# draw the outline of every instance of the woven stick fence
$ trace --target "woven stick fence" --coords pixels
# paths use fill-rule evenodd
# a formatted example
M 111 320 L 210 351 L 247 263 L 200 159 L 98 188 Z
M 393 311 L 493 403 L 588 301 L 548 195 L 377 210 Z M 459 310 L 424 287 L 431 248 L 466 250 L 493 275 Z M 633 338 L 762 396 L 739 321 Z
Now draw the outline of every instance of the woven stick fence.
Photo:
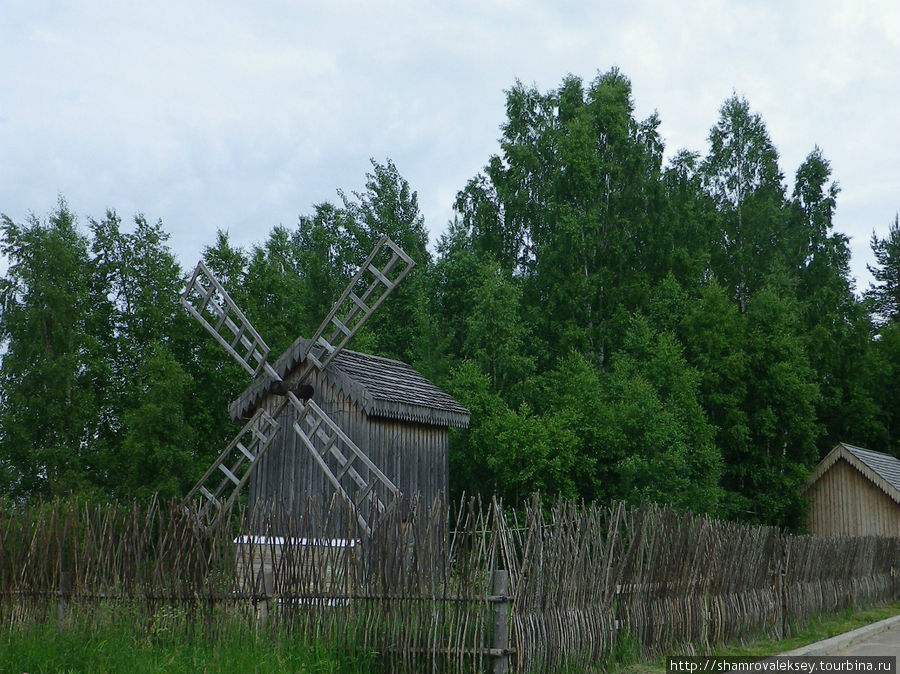
M 780 637 L 815 614 L 897 599 L 900 588 L 895 581 L 900 551 L 897 539 L 794 537 L 772 528 L 743 526 L 656 507 L 598 506 L 559 502 L 547 509 L 536 498 L 516 512 L 472 499 L 451 508 L 445 502 L 393 504 L 366 538 L 346 524 L 355 520 L 341 515 L 342 503 L 307 503 L 301 517 L 288 521 L 273 509 L 235 513 L 227 525 L 215 527 L 172 503 L 115 505 L 56 502 L 33 506 L 0 508 L 0 625 L 106 615 L 124 606 L 150 629 L 163 616 L 178 618 L 170 628 L 207 634 L 218 625 L 237 621 L 251 629 L 280 630 L 382 655 L 386 667 L 451 671 L 502 671 L 507 664 L 515 671 L 547 671 L 599 662 L 625 643 L 645 655 L 679 651 L 699 652 L 713 644 L 753 634 Z M 497 569 L 509 580 L 509 591 L 496 592 Z

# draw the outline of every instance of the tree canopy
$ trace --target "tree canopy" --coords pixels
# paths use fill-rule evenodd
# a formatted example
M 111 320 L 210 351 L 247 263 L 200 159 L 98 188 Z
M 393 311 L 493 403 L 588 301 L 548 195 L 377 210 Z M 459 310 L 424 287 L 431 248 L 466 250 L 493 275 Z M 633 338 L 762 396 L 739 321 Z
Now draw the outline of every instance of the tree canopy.
M 472 410 L 471 429 L 451 432 L 451 492 L 498 493 L 514 504 L 535 491 L 593 500 L 656 501 L 732 519 L 801 528 L 805 509 L 800 493 L 814 464 L 839 440 L 900 454 L 900 406 L 896 383 L 900 361 L 900 220 L 882 238 L 872 235 L 874 285 L 858 297 L 849 273 L 849 239 L 832 228 L 840 191 L 822 149 L 813 147 L 788 185 L 761 114 L 736 94 L 723 102 L 704 148 L 665 154 L 657 115 L 636 119 L 629 78 L 615 68 L 587 82 L 570 75 L 548 92 L 516 82 L 506 94 L 506 116 L 496 154 L 457 192 L 454 217 L 432 253 L 416 193 L 391 161 L 373 162 L 362 189 L 317 204 L 292 227 L 274 226 L 264 240 L 244 250 L 220 230 L 202 257 L 276 353 L 315 330 L 363 257 L 382 234 L 395 239 L 418 263 L 406 281 L 357 336 L 351 348 L 405 360 Z M 226 407 L 247 383 L 245 375 L 182 310 L 177 297 L 187 277 L 168 245 L 165 226 L 139 214 L 126 226 L 114 211 L 81 224 L 62 198 L 46 219 L 0 220 L 0 244 L 9 264 L 0 284 L 0 491 L 18 500 L 78 492 L 141 498 L 185 493 L 235 431 Z

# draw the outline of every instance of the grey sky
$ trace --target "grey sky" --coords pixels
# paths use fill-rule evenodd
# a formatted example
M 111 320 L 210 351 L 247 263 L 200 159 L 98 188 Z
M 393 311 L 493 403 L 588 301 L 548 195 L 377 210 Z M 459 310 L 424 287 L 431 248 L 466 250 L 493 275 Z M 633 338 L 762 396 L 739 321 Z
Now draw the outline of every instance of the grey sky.
M 723 100 L 736 91 L 765 119 L 789 187 L 798 164 L 819 144 L 841 185 L 835 228 L 851 237 L 854 275 L 866 286 L 871 231 L 884 233 L 900 206 L 900 2 L 751 2 L 712 0 L 696 2 L 346 2 L 155 0 L 151 2 L 0 0 L 0 211 L 17 220 L 51 211 L 61 193 L 83 222 L 114 207 L 126 221 L 139 211 L 154 220 L 161 217 L 183 266 L 191 267 L 217 228 L 227 229 L 239 245 L 261 242 L 276 223 L 291 226 L 317 202 L 336 199 L 335 189 L 361 189 L 370 159 L 391 159 L 416 191 L 434 242 L 452 217 L 453 196 L 496 152 L 505 94 L 516 78 L 545 90 L 557 86 L 568 72 L 589 80 L 615 64 L 631 79 L 638 118 L 658 111 L 668 156 L 682 148 L 706 152 L 706 137 Z

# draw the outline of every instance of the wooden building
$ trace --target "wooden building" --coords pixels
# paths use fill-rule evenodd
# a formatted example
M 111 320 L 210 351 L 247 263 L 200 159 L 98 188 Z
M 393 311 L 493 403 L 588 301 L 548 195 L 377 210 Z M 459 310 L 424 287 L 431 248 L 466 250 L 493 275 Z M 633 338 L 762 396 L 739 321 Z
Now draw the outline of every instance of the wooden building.
M 448 431 L 450 427 L 467 428 L 469 420 L 469 411 L 405 363 L 344 349 L 320 373 L 314 367 L 307 380 L 314 387 L 313 399 L 399 489 L 407 501 L 417 498 L 428 505 L 448 490 Z M 298 517 L 311 499 L 328 504 L 336 490 L 293 430 L 295 411 L 289 405 L 280 419 L 280 431 L 251 478 L 249 496 L 251 507 L 265 505 L 289 516 Z M 230 408 L 231 418 L 248 418 L 261 404 L 273 409 L 278 397 L 266 392 L 268 382 L 260 379 L 243 392 Z M 286 381 L 297 381 L 308 365 L 299 361 L 307 341 L 300 337 L 273 365 Z M 342 487 L 353 497 L 358 487 L 345 472 L 341 480 Z M 357 462 L 353 466 L 367 479 L 366 468 Z M 332 457 L 325 456 L 335 474 L 339 471 Z M 390 502 L 390 495 L 382 492 L 377 495 L 386 503 Z M 367 519 L 370 514 L 369 505 L 360 509 Z
M 826 536 L 850 536 L 863 535 L 900 536 L 900 460 L 892 456 L 840 442 L 818 465 L 812 475 L 803 496 L 809 501 L 808 527 L 811 533 Z

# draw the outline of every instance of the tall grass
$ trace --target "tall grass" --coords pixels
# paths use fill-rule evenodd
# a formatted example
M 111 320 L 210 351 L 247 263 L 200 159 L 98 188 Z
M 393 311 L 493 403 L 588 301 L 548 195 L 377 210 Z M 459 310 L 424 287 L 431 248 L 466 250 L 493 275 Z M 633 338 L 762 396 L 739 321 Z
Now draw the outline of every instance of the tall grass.
M 34 620 L 0 629 L 0 673 L 43 672 L 127 672 L 131 674 L 158 672 L 303 672 L 317 673 L 370 672 L 381 669 L 374 653 L 348 651 L 335 644 L 301 638 L 273 628 L 248 628 L 245 620 L 234 620 L 224 624 L 189 623 L 174 607 L 162 606 L 149 620 L 141 617 L 140 613 L 119 605 L 100 616 L 96 613 L 68 616 L 62 622 Z

